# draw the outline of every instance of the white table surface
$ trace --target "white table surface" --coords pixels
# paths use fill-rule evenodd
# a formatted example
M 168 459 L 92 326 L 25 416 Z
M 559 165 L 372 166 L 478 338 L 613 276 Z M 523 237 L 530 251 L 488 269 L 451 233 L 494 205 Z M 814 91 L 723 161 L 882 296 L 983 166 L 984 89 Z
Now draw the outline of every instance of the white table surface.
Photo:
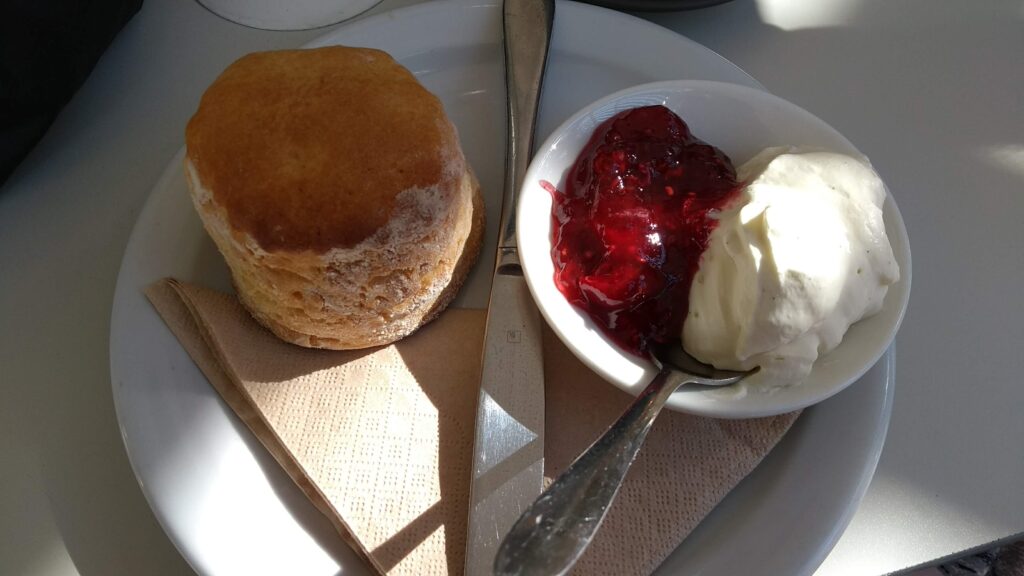
M 1024 530 L 1024 308 L 1019 296 L 1024 285 L 1024 6 L 1019 1 L 905 0 L 896 3 L 873 0 L 740 0 L 697 12 L 654 14 L 644 16 L 706 45 L 745 69 L 772 91 L 824 118 L 870 156 L 900 205 L 912 241 L 914 282 L 909 312 L 897 340 L 897 385 L 890 432 L 875 478 L 851 524 L 817 575 L 875 575 L 904 570 L 1020 535 Z M 118 432 L 109 383 L 108 328 L 114 283 L 129 232 L 154 182 L 183 141 L 183 128 L 204 88 L 230 61 L 248 51 L 298 46 L 324 30 L 286 33 L 251 30 L 223 21 L 189 0 L 147 0 L 41 143 L 0 192 L 0 574 L 183 575 L 192 573 L 158 526 L 132 474 Z M 410 4 L 416 0 L 386 0 L 370 13 Z

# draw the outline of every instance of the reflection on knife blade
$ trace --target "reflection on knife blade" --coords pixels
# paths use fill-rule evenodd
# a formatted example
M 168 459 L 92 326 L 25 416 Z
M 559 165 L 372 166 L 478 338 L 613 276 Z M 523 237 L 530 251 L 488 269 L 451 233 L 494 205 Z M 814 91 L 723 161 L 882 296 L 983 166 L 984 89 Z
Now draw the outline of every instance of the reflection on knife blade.
M 543 461 L 544 394 L 540 323 L 537 311 L 522 277 L 518 275 L 495 274 L 486 331 L 485 355 L 477 415 L 467 556 L 467 574 L 489 574 L 498 545 L 514 521 L 542 490 Z

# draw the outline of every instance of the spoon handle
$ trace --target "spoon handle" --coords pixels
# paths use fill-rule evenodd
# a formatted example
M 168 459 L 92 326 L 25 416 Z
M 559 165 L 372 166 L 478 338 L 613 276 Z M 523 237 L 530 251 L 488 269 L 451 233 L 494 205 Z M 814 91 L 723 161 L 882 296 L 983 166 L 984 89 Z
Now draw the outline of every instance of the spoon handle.
M 604 518 L 656 417 L 672 393 L 689 378 L 679 371 L 663 369 L 609 429 L 575 461 L 518 519 L 500 547 L 495 560 L 495 575 L 553 575 L 567 573 L 589 544 Z

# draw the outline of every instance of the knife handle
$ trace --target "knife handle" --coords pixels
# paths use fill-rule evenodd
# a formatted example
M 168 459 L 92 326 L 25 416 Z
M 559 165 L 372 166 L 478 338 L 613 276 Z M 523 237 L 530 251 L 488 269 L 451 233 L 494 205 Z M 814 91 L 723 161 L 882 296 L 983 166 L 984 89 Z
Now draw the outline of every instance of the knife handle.
M 503 192 L 498 244 L 497 266 L 518 263 L 515 214 L 518 195 L 532 154 L 535 127 L 555 10 L 554 0 L 505 0 L 503 7 L 503 27 L 506 40 L 504 55 L 508 114 L 506 162 L 506 175 Z

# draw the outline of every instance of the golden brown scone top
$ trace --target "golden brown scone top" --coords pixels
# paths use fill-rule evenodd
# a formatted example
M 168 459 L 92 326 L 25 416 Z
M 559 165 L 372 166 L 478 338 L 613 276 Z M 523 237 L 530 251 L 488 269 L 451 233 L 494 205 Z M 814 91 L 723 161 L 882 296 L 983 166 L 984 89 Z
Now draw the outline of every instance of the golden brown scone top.
M 459 176 L 444 168 L 458 150 L 457 138 L 438 99 L 421 86 L 412 74 L 381 50 L 342 47 L 251 53 L 229 66 L 206 91 L 186 130 L 187 153 L 204 187 L 211 191 L 215 200 L 226 209 L 231 228 L 251 234 L 263 249 L 325 252 L 332 247 L 351 247 L 369 236 L 388 220 L 397 194 L 411 187 L 428 187 Z

